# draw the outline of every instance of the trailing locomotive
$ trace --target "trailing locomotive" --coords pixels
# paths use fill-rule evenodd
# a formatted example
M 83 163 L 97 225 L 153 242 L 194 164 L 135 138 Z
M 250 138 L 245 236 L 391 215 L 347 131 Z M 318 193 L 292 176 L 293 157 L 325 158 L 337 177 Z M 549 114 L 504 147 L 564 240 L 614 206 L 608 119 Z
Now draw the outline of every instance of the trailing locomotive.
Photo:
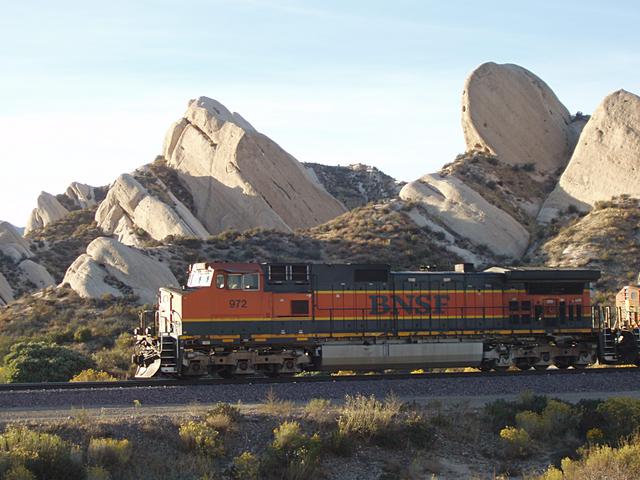
M 184 289 L 160 288 L 157 311 L 144 315 L 136 332 L 136 349 L 133 360 L 138 366 L 137 377 L 146 378 L 159 374 L 182 376 L 217 374 L 224 377 L 260 372 L 269 375 L 290 374 L 305 370 L 363 370 L 444 367 L 477 367 L 483 370 L 499 370 L 511 367 L 544 369 L 550 366 L 583 368 L 599 360 L 617 363 L 615 332 L 603 325 L 603 317 L 591 309 L 590 282 L 597 280 L 601 274 L 596 270 L 529 268 L 492 268 L 476 273 L 469 264 L 458 265 L 450 272 L 418 271 L 392 272 L 387 265 L 357 264 L 299 264 L 200 263 L 190 266 L 188 283 Z M 608 330 L 612 349 L 604 359 L 604 330 Z M 633 352 L 624 359 L 638 360 L 637 346 Z

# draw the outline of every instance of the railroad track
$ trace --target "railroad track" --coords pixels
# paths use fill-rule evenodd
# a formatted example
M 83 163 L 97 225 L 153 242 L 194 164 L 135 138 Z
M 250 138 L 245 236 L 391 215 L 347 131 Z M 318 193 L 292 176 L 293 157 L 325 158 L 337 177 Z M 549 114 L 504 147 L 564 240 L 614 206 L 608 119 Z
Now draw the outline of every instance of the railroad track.
M 609 367 L 607 368 L 568 369 L 563 370 L 559 369 L 497 372 L 462 372 L 430 373 L 394 373 L 372 374 L 334 375 L 325 374 L 304 376 L 282 376 L 273 378 L 252 376 L 227 379 L 217 378 L 204 378 L 188 380 L 169 379 L 134 380 L 103 382 L 57 382 L 0 384 L 0 392 L 13 392 L 47 390 L 79 390 L 147 388 L 193 386 L 270 384 L 301 383 L 353 382 L 385 380 L 475 378 L 508 377 L 550 376 L 571 375 L 595 375 L 612 373 L 637 372 L 637 367 Z

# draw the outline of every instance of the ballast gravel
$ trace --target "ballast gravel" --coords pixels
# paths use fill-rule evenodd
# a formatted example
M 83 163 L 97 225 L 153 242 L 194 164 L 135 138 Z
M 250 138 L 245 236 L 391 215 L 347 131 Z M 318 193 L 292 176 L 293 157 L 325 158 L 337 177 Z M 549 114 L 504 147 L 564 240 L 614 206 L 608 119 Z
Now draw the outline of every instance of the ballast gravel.
M 374 395 L 380 399 L 392 393 L 404 399 L 426 399 L 442 397 L 458 397 L 462 400 L 480 396 L 506 396 L 528 391 L 538 394 L 560 394 L 625 392 L 640 390 L 640 369 L 612 369 L 606 373 L 593 374 L 587 371 L 569 375 L 554 373 L 539 375 L 522 375 L 433 378 L 422 376 L 418 378 L 287 383 L 150 386 L 131 388 L 100 388 L 73 390 L 0 391 L 0 409 L 56 409 L 110 407 L 130 407 L 135 404 L 150 406 L 185 405 L 197 403 L 205 404 L 219 402 L 252 404 L 262 403 L 271 391 L 280 399 L 297 402 L 305 402 L 313 398 L 324 398 L 339 401 L 349 394 Z

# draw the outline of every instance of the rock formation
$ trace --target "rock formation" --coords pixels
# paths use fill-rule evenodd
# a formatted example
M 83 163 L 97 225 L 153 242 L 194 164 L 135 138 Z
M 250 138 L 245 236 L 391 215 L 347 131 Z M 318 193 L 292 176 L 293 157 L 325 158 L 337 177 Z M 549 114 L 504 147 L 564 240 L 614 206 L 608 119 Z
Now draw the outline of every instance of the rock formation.
M 105 199 L 101 203 L 96 213 L 96 223 L 107 233 L 116 235 L 121 242 L 130 245 L 137 245 L 139 241 L 135 231 L 137 227 L 141 228 L 149 234 L 154 240 L 161 240 L 170 235 L 203 238 L 208 237 L 208 232 L 183 203 L 178 200 L 166 187 L 160 180 L 155 180 L 166 198 L 165 202 L 150 193 L 146 188 L 131 175 L 123 173 L 110 188 Z
M 462 123 L 467 150 L 474 150 L 495 155 L 501 162 L 512 165 L 534 165 L 538 173 L 552 173 L 566 165 L 576 141 L 576 130 L 572 127 L 569 113 L 546 83 L 529 71 L 517 65 L 507 64 L 485 63 L 476 68 L 465 81 L 462 102 Z
M 94 187 L 84 184 L 76 182 L 72 182 L 66 191 L 64 195 L 69 198 L 70 201 L 80 209 L 89 208 L 95 206 L 98 202 L 96 195 L 96 190 Z
M 146 255 L 141 251 L 123 244 L 112 238 L 100 237 L 89 244 L 86 253 L 77 258 L 69 268 L 62 283 L 67 284 L 81 296 L 87 298 L 99 298 L 106 294 L 121 297 L 129 292 L 139 297 L 139 303 L 155 303 L 159 286 L 173 286 L 178 287 L 178 282 L 167 266 Z
M 350 209 L 365 205 L 370 202 L 396 198 L 404 182 L 398 182 L 393 178 L 374 167 L 362 164 L 355 164 L 347 166 L 331 166 L 313 163 L 303 163 L 307 170 L 312 176 L 319 183 L 332 195 Z
M 55 284 L 54 280 L 45 267 L 33 261 L 33 254 L 26 239 L 22 237 L 14 226 L 7 222 L 0 222 L 0 277 L 0 296 L 6 303 L 8 298 L 12 301 L 14 297 L 37 289 L 44 288 Z
M 422 177 L 418 180 L 405 185 L 400 192 L 400 199 L 411 202 L 416 202 L 423 207 L 426 211 L 458 236 L 464 237 L 477 245 L 486 245 L 494 254 L 518 258 L 523 254 L 528 244 L 529 234 L 525 228 L 507 213 L 491 204 L 475 191 L 464 184 L 461 180 L 452 176 L 444 177 L 438 174 L 430 174 Z
M 15 262 L 18 262 L 23 259 L 32 257 L 32 253 L 29 248 L 29 243 L 21 236 L 13 225 L 7 222 L 0 221 L 0 253 L 1 253 L 10 258 Z
M 168 165 L 178 170 L 180 179 L 191 193 L 195 203 L 194 213 L 208 231 L 213 234 L 229 229 L 245 230 L 256 227 L 272 228 L 285 231 L 317 225 L 337 216 L 345 211 L 345 207 L 314 181 L 299 162 L 270 139 L 257 131 L 237 113 L 232 113 L 217 101 L 204 97 L 190 102 L 184 117 L 170 128 L 165 138 L 164 153 Z
M 7 280 L 1 272 L 0 274 L 0 306 L 6 305 L 14 300 L 14 295 L 13 290 Z
M 62 218 L 69 212 L 68 209 L 63 206 L 55 196 L 43 191 L 38 197 L 37 202 L 37 208 L 33 209 L 27 221 L 25 229 L 25 234 L 26 234 L 35 229 L 43 227 L 52 222 Z
M 591 117 L 582 131 L 579 141 L 568 165 L 555 189 L 546 201 L 538 217 L 540 222 L 547 222 L 572 205 L 579 210 L 588 211 L 598 200 L 608 200 L 615 196 L 624 194 L 640 198 L 640 97 L 623 90 L 619 90 L 605 97 Z

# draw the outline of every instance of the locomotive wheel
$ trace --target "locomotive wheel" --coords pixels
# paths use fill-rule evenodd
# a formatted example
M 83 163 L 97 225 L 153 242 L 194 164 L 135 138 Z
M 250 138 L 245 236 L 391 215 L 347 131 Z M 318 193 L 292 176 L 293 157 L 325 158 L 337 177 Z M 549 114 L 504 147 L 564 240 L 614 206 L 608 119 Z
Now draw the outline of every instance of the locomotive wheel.
M 521 360 L 516 360 L 515 365 L 519 370 L 524 371 L 531 369 L 532 365 L 530 360 L 528 359 L 519 359 Z
M 495 366 L 493 367 L 496 372 L 505 372 L 508 370 L 509 366 L 505 366 L 501 365 L 499 366 Z
M 566 369 L 570 366 L 570 362 L 567 358 L 561 357 L 556 357 L 553 361 L 554 365 L 559 369 Z
M 494 368 L 495 362 L 493 361 L 483 361 L 479 367 L 478 367 L 481 372 L 488 372 L 492 369 Z
M 586 364 L 582 363 L 573 363 L 572 366 L 576 369 L 584 369 L 588 366 Z
M 533 365 L 534 369 L 538 371 L 543 371 L 547 369 L 548 367 L 548 365 Z

